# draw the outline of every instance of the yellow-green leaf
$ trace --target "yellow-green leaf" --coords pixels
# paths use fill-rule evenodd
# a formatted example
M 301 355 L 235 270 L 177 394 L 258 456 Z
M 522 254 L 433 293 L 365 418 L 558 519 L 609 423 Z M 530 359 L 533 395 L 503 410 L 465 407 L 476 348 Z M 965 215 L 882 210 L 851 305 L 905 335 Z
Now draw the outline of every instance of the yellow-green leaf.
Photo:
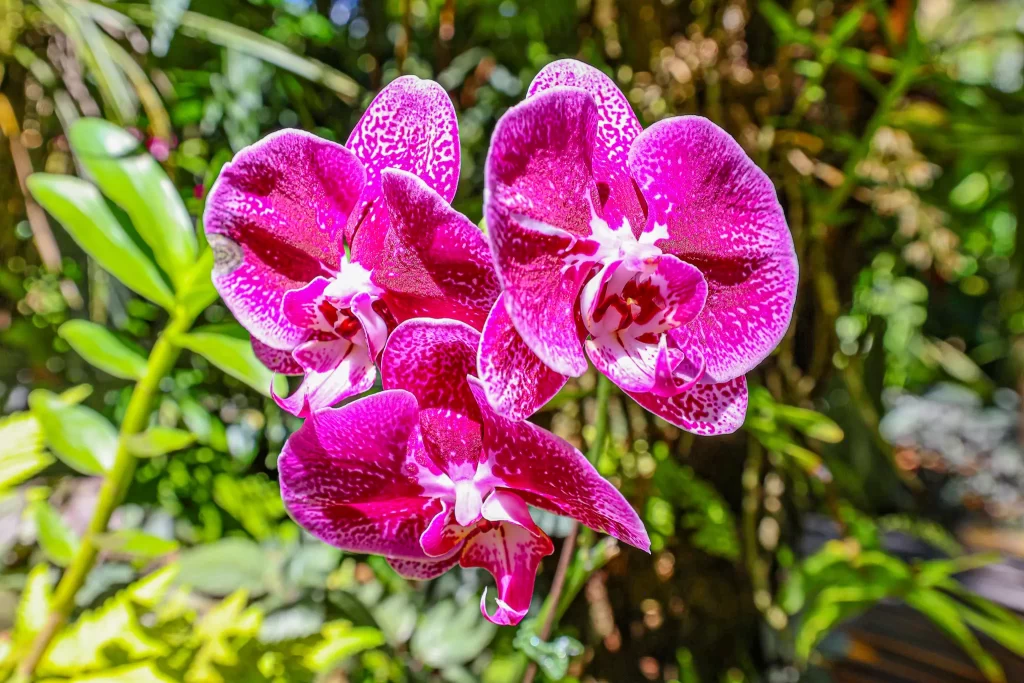
M 104 326 L 84 320 L 72 320 L 62 324 L 58 331 L 60 336 L 81 356 L 92 365 L 109 374 L 122 379 L 139 380 L 145 375 L 147 364 L 146 358 L 127 346 Z

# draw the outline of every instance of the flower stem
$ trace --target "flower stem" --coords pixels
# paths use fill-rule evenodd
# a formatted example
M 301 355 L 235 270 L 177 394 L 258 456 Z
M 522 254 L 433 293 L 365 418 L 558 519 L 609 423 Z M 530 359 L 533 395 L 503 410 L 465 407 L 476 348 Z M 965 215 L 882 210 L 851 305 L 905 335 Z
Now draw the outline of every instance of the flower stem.
M 550 636 L 559 614 L 559 606 L 569 567 L 576 549 L 576 539 L 579 528 L 579 523 L 573 519 L 561 550 L 551 589 L 542 607 L 540 616 L 541 626 L 537 634 L 541 640 L 547 640 Z M 611 381 L 603 374 L 598 373 L 594 424 L 595 430 L 594 438 L 587 453 L 587 458 L 594 466 L 603 454 L 608 437 L 608 427 L 609 419 L 608 410 L 612 387 Z M 537 663 L 530 661 L 521 683 L 532 683 L 537 673 Z
M 96 561 L 99 550 L 96 538 L 105 532 L 113 512 L 123 499 L 132 481 L 137 461 L 127 446 L 129 437 L 142 431 L 146 428 L 160 381 L 173 368 L 181 349 L 173 342 L 176 336 L 187 331 L 193 322 L 193 316 L 178 312 L 171 319 L 158 338 L 148 359 L 146 373 L 133 389 L 120 429 L 115 460 L 103 483 L 92 518 L 75 555 L 57 586 L 46 621 L 34 640 L 28 653 L 18 665 L 15 681 L 28 681 L 46 653 L 53 639 L 67 621 L 74 607 L 74 599 Z

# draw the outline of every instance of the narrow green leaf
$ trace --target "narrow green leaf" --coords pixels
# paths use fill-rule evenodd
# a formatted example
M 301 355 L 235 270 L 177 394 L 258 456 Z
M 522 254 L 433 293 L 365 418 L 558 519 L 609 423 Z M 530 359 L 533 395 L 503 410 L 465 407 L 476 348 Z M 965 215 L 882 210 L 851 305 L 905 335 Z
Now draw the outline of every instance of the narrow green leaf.
M 79 544 L 79 540 L 64 521 L 59 513 L 45 500 L 40 500 L 32 504 L 33 517 L 35 522 L 39 544 L 44 553 L 50 561 L 59 566 L 64 567 L 68 566 L 73 558 Z
M 145 375 L 147 359 L 126 345 L 104 326 L 84 320 L 72 320 L 63 324 L 57 332 L 87 362 L 109 374 L 122 379 L 139 380 Z
M 317 60 L 297 55 L 281 43 L 229 22 L 187 10 L 181 17 L 180 30 L 185 33 L 259 59 L 331 89 L 343 100 L 350 103 L 354 102 L 360 91 L 358 83 L 343 73 Z M 157 13 L 145 5 L 126 5 L 124 10 L 132 19 L 142 24 L 151 25 L 156 21 Z
M 101 535 L 97 539 L 97 544 L 101 549 L 111 552 L 128 555 L 140 559 L 150 559 L 159 557 L 175 551 L 180 546 L 176 541 L 165 539 L 134 529 L 125 529 Z
M 832 420 L 826 416 L 815 411 L 783 404 L 776 404 L 774 407 L 776 419 L 790 425 L 807 436 L 814 439 L 828 443 L 839 443 L 844 437 L 843 430 Z
M 39 388 L 29 394 L 29 405 L 32 413 L 39 422 L 49 446 L 56 456 L 69 466 L 84 474 L 97 475 L 107 471 L 115 459 L 118 439 L 116 430 L 106 418 L 90 408 L 79 405 L 68 405 L 57 395 Z
M 265 367 L 255 356 L 250 341 L 218 332 L 205 332 L 201 329 L 194 332 L 182 335 L 175 339 L 178 345 L 202 356 L 224 372 L 247 384 L 258 391 L 269 396 L 272 382 L 278 382 L 274 389 L 280 393 L 286 393 L 287 387 L 280 384 L 286 381 L 283 376 L 274 379 L 274 373 Z
M 192 221 L 175 186 L 156 160 L 141 148 L 136 138 L 121 128 L 102 119 L 82 118 L 73 125 L 68 136 L 76 158 L 104 193 L 127 213 L 139 234 L 152 249 L 157 262 L 177 286 L 181 284 L 196 262 L 197 244 Z
M 127 441 L 127 446 L 130 452 L 137 457 L 146 458 L 155 457 L 185 448 L 196 441 L 196 437 L 188 431 L 178 429 L 154 426 L 139 434 L 132 435 Z
M 59 221 L 84 251 L 90 255 L 98 264 L 127 286 L 142 296 L 168 309 L 174 306 L 173 295 L 156 267 L 130 238 L 108 207 L 98 189 L 90 183 L 75 177 L 40 173 L 34 173 L 27 180 L 27 186 L 37 201 Z
M 41 426 L 35 417 L 27 413 L 19 413 L 0 420 L 0 491 L 20 483 L 44 469 L 53 462 L 53 458 L 43 451 L 44 439 Z
M 923 614 L 950 637 L 975 663 L 988 680 L 994 683 L 1004 683 L 1006 679 L 1002 667 L 981 645 L 960 614 L 967 609 L 947 596 L 935 590 L 916 589 L 903 596 L 909 606 Z

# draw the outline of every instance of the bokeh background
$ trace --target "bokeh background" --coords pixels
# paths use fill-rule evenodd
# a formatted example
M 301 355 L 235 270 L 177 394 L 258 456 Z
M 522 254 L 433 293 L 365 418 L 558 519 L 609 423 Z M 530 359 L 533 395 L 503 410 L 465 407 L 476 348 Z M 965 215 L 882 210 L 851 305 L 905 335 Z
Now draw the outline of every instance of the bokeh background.
M 539 662 L 541 681 L 1024 681 L 1024 519 L 1024 280 L 1024 88 L 1024 2 L 1009 0 L 174 0 L 132 3 L 73 0 L 0 0 L 0 527 L 0 678 L 16 670 L 47 621 L 53 583 L 73 559 L 95 508 L 103 474 L 84 475 L 39 409 L 48 389 L 119 425 L 134 384 L 87 363 L 66 321 L 83 319 L 105 327 L 119 343 L 145 357 L 168 317 L 101 269 L 23 190 L 33 171 L 82 175 L 66 133 L 81 117 L 101 117 L 128 129 L 165 170 L 195 220 L 218 170 L 238 149 L 281 127 L 296 127 L 342 142 L 376 91 L 401 73 L 435 79 L 450 93 L 459 115 L 463 163 L 455 206 L 476 222 L 481 218 L 483 165 L 493 125 L 547 62 L 571 55 L 613 76 L 645 124 L 682 113 L 706 116 L 730 132 L 773 180 L 789 221 L 802 269 L 794 321 L 778 351 L 751 375 L 750 409 L 744 430 L 727 437 L 695 438 L 651 417 L 622 395 L 612 395 L 609 445 L 597 464 L 640 512 L 654 540 L 651 556 L 581 533 L 554 635 L 542 640 L 536 623 L 499 630 L 479 618 L 477 599 L 489 577 L 460 569 L 427 584 L 410 585 L 379 559 L 341 553 L 304 536 L 282 511 L 274 462 L 284 440 L 299 425 L 265 397 L 266 375 L 198 353 L 184 354 L 158 386 L 151 424 L 190 433 L 180 450 L 141 460 L 99 546 L 99 561 L 73 600 L 71 619 L 36 669 L 40 679 L 94 681 L 518 681 Z M 595 438 L 593 375 L 574 382 L 534 419 L 586 450 Z M 239 332 L 222 304 L 211 303 L 199 318 L 228 337 Z M 558 551 L 537 577 L 536 610 L 550 587 Z M 540 520 L 561 546 L 570 526 L 550 515 Z M 66 438 L 88 441 L 89 424 L 64 424 Z

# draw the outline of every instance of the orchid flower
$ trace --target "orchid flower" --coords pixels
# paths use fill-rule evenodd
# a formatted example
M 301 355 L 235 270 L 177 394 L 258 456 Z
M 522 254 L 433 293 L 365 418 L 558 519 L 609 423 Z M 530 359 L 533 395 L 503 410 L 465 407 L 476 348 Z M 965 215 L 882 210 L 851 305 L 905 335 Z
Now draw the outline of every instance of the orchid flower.
M 449 317 L 480 329 L 499 291 L 486 240 L 474 224 L 450 207 L 459 176 L 460 155 L 455 111 L 445 91 L 435 83 L 409 76 L 396 79 L 375 98 L 344 146 L 295 130 L 283 130 L 239 152 L 221 173 L 209 197 L 203 223 L 215 255 L 213 281 L 229 309 L 252 336 L 254 349 L 263 363 L 278 373 L 306 375 L 299 389 L 288 398 L 274 397 L 283 408 L 302 418 L 370 388 L 376 378 L 376 363 L 392 328 L 414 316 Z M 349 244 L 352 258 L 346 257 L 343 242 Z
M 480 334 L 469 325 L 452 320 L 415 319 L 400 324 L 388 340 L 381 366 L 384 391 L 314 415 L 286 442 L 278 463 L 283 499 L 293 519 L 321 540 L 348 551 L 381 554 L 402 576 L 419 579 L 435 578 L 456 565 L 487 569 L 497 582 L 497 610 L 489 615 L 483 595 L 480 610 L 495 624 L 516 625 L 529 609 L 538 564 L 553 551 L 552 542 L 530 517 L 529 505 L 566 516 L 646 551 L 650 542 L 641 521 L 620 493 L 598 474 L 582 453 L 560 438 L 528 422 L 510 420 L 492 411 L 474 371 Z
M 587 359 L 642 406 L 676 426 L 702 435 L 732 432 L 742 424 L 747 402 L 745 375 L 775 348 L 790 324 L 798 271 L 792 239 L 772 183 L 728 134 L 706 119 L 690 116 L 665 119 L 643 131 L 623 94 L 605 74 L 578 61 L 562 60 L 545 67 L 532 83 L 526 100 L 505 114 L 494 131 L 485 172 L 485 213 L 494 259 L 503 290 L 483 329 L 478 371 L 491 406 L 504 415 L 521 420 L 536 411 L 571 378 L 586 372 Z

